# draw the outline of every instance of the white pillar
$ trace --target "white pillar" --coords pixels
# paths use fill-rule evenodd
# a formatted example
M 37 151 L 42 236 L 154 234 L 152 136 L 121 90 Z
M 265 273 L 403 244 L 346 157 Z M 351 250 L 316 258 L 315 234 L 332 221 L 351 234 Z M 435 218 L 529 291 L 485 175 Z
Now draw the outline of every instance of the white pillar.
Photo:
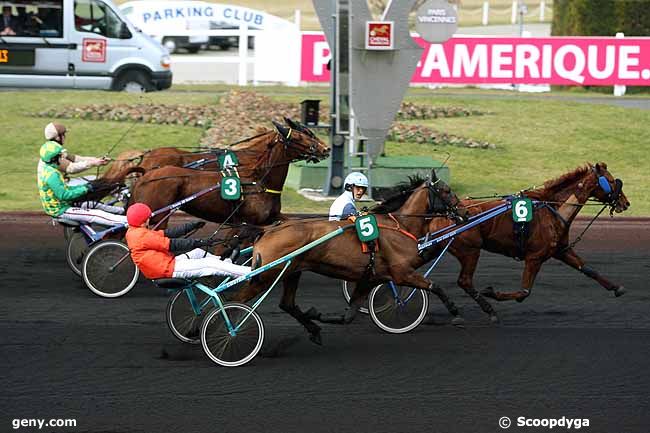
M 539 18 L 540 22 L 543 22 L 545 18 L 545 1 L 543 0 L 541 0 L 540 5 L 540 16 Z
M 511 23 L 513 24 L 513 25 L 517 23 L 518 3 L 518 1 L 517 0 L 513 0 L 512 5 Z
M 294 22 L 299 32 L 301 28 L 301 11 L 300 9 L 296 9 L 294 13 Z
M 488 1 L 484 1 L 483 6 L 483 12 L 482 21 L 482 25 L 486 26 L 489 22 L 489 3 Z
M 614 85 L 614 96 L 620 97 L 625 95 L 626 91 L 626 86 L 624 85 Z M 624 33 L 619 32 L 617 33 L 616 34 L 616 38 L 624 38 Z
M 240 23 L 239 30 L 239 51 L 238 49 L 239 58 L 238 81 L 238 85 L 243 86 L 247 85 L 247 77 L 248 61 L 247 57 L 248 47 L 248 25 L 245 23 Z

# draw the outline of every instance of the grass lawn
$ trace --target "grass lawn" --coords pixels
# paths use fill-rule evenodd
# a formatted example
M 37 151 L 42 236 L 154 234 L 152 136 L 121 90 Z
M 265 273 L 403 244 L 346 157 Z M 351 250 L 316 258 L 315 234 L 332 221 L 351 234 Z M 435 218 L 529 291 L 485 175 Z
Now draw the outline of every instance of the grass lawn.
M 536 185 L 587 162 L 606 161 L 613 175 L 621 178 L 625 183 L 624 191 L 633 205 L 625 215 L 650 216 L 650 197 L 646 191 L 650 174 L 650 163 L 646 157 L 650 133 L 650 111 L 564 101 L 547 97 L 532 98 L 511 94 L 506 98 L 483 98 L 502 93 L 473 89 L 451 90 L 412 89 L 406 97 L 420 104 L 426 103 L 438 106 L 459 106 L 491 113 L 484 116 L 427 120 L 426 125 L 449 133 L 496 143 L 497 150 L 484 150 L 411 143 L 387 143 L 388 155 L 432 155 L 441 161 L 449 151 L 453 188 L 461 195 L 481 195 L 512 192 Z M 228 90 L 229 86 L 182 86 L 169 91 L 136 96 L 109 92 L 79 91 L 32 91 L 4 92 L 0 104 L 1 149 L 5 152 L 0 160 L 0 210 L 40 210 L 35 177 L 39 146 L 43 143 L 42 131 L 47 119 L 31 117 L 32 113 L 55 107 L 96 103 L 165 103 L 208 104 L 217 103 L 219 95 Z M 102 155 L 119 141 L 112 155 L 128 149 L 140 149 L 172 145 L 196 145 L 202 134 L 202 129 L 183 126 L 164 126 L 147 124 L 80 120 L 63 120 L 70 130 L 66 147 L 73 152 L 88 155 Z M 254 89 L 281 99 L 298 102 L 307 96 L 327 100 L 328 90 L 324 87 L 291 88 L 281 87 L 261 87 Z M 288 212 L 324 212 L 328 204 L 309 202 L 290 190 L 283 195 L 284 210 Z

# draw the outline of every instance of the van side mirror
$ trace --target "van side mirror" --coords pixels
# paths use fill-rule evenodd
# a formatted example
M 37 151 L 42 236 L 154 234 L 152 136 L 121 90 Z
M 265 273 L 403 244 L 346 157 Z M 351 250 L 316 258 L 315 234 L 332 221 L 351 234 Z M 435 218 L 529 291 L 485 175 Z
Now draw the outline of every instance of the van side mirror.
M 128 27 L 125 23 L 121 23 L 119 35 L 119 39 L 131 39 L 132 37 L 132 35 Z

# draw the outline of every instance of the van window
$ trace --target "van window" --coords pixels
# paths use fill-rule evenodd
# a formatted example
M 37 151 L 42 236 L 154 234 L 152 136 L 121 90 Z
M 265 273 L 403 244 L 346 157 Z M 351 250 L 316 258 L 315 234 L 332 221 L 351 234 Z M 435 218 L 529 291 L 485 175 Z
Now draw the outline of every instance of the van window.
M 75 0 L 75 27 L 77 31 L 93 33 L 110 38 L 119 38 L 122 22 L 118 16 L 103 2 L 96 0 Z
M 12 4 L 2 3 L 2 14 L 0 17 L 0 37 L 5 36 L 30 37 L 62 37 L 63 33 L 63 25 L 62 0 L 53 0 L 46 3 L 34 1 L 35 2 L 27 1 Z

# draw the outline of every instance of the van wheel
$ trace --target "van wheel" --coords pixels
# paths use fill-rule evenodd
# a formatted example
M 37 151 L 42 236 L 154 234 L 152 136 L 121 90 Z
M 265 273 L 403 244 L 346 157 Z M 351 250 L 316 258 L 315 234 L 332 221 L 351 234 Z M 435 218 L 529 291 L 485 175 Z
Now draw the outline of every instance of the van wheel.
M 120 91 L 124 91 L 130 93 L 141 93 L 153 90 L 153 86 L 146 74 L 140 71 L 126 71 L 118 77 L 115 86 L 115 90 Z
M 190 46 L 192 47 L 188 47 L 187 50 L 189 53 L 194 54 L 198 53 L 200 49 L 200 46 Z

